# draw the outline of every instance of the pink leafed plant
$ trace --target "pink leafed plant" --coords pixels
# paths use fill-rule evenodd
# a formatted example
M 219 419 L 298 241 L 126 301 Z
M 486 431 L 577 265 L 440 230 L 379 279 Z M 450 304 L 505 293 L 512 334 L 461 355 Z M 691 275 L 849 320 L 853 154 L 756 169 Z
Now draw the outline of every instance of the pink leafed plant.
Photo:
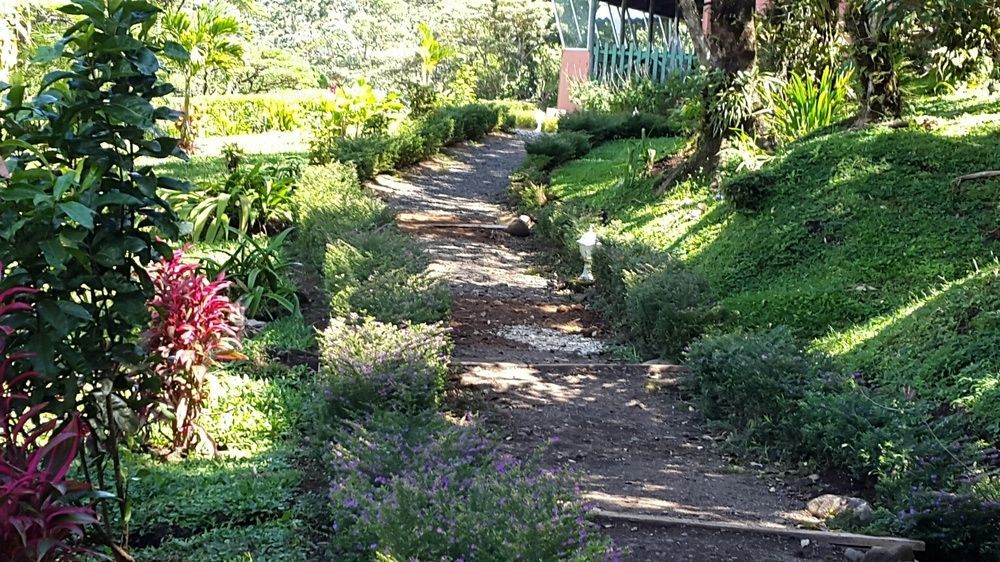
M 214 282 L 200 272 L 196 264 L 183 262 L 184 250 L 178 250 L 170 260 L 165 259 L 150 268 L 155 294 L 149 304 L 152 314 L 151 323 L 145 335 L 146 348 L 160 359 L 153 369 L 160 380 L 160 417 L 170 421 L 174 454 L 184 453 L 201 442 L 214 451 L 214 442 L 196 422 L 207 397 L 210 370 L 218 361 L 243 358 L 238 352 L 243 319 L 242 308 L 224 294 L 230 285 L 221 274 Z
M 17 298 L 36 292 L 24 286 L 0 291 L 0 560 L 51 562 L 76 559 L 80 555 L 89 551 L 80 544 L 87 526 L 95 524 L 97 520 L 93 507 L 73 504 L 74 499 L 89 491 L 87 484 L 66 479 L 83 437 L 83 426 L 75 415 L 61 428 L 57 419 L 36 423 L 37 418 L 47 410 L 47 402 L 31 406 L 26 388 L 36 375 L 34 371 L 21 369 L 20 364 L 29 355 L 8 350 L 8 340 L 15 330 L 9 323 L 10 315 L 31 311 L 31 304 Z M 0 264 L 0 282 L 3 277 L 3 264 Z

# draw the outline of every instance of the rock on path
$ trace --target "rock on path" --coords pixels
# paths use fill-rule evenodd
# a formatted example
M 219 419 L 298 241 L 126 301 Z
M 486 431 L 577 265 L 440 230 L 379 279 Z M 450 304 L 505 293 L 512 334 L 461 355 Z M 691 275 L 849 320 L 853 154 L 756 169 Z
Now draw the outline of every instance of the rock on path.
M 720 458 L 693 408 L 683 400 L 670 379 L 660 380 L 654 392 L 644 371 L 624 368 L 576 369 L 545 367 L 554 363 L 591 361 L 567 350 L 590 348 L 548 344 L 561 333 L 577 343 L 603 334 L 599 319 L 570 293 L 557 287 L 546 268 L 553 255 L 541 240 L 512 238 L 504 232 L 427 227 L 426 223 L 498 223 L 512 214 L 505 204 L 509 178 L 524 158 L 522 137 L 496 134 L 477 144 L 466 144 L 450 150 L 444 158 L 417 166 L 400 175 L 379 177 L 371 184 L 399 213 L 400 226 L 421 240 L 432 257 L 431 270 L 445 279 L 455 299 L 453 326 L 457 358 L 535 364 L 543 366 L 491 365 L 469 368 L 461 373 L 452 396 L 457 406 L 478 411 L 506 439 L 502 442 L 512 453 L 526 455 L 549 442 L 543 460 L 573 469 L 586 498 L 605 509 L 722 521 L 772 525 L 793 525 L 798 521 L 814 522 L 801 508 L 806 497 L 755 470 L 734 468 Z M 597 521 L 617 542 L 632 548 L 630 559 L 643 561 L 702 560 L 776 561 L 797 560 L 842 560 L 842 553 L 829 547 L 801 546 L 798 539 L 679 528 L 652 527 Z M 532 345 L 532 330 L 547 343 Z

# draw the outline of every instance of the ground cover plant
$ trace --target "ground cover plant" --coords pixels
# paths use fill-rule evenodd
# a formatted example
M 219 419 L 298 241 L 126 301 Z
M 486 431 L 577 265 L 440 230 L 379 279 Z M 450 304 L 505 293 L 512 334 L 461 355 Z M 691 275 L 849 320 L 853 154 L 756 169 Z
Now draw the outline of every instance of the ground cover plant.
M 726 312 L 720 324 L 699 328 L 710 337 L 692 346 L 685 356 L 694 371 L 694 396 L 703 402 L 705 416 L 721 421 L 737 447 L 744 451 L 764 442 L 768 451 L 843 469 L 874 490 L 874 498 L 888 509 L 873 530 L 916 533 L 933 545 L 972 557 L 991 556 L 991 541 L 965 542 L 953 524 L 968 509 L 985 515 L 996 498 L 996 476 L 988 445 L 996 440 L 996 372 L 992 340 L 997 275 L 994 180 L 953 186 L 955 177 L 988 167 L 1000 157 L 995 102 L 937 101 L 922 108 L 907 129 L 875 127 L 859 131 L 827 130 L 791 144 L 756 172 L 730 173 L 718 189 L 699 181 L 684 181 L 661 198 L 646 184 L 625 190 L 621 181 L 631 140 L 599 146 L 584 158 L 552 171 L 548 203 L 535 211 L 543 230 L 564 241 L 572 257 L 575 237 L 590 224 L 596 226 L 605 246 L 594 268 L 600 284 L 609 290 L 607 306 L 615 318 L 625 318 L 628 298 L 641 298 L 646 305 L 670 292 L 637 293 L 624 276 L 663 270 L 674 260 L 706 280 Z M 744 412 L 744 405 L 760 403 L 749 396 L 780 395 L 787 399 L 761 413 Z M 780 384 L 792 372 L 798 373 L 778 395 L 755 383 Z M 714 397 L 740 396 L 735 407 L 714 408 Z M 656 333 L 634 317 L 621 328 Z M 639 346 L 645 355 L 671 355 L 655 347 Z M 734 329 L 751 331 L 751 335 L 710 335 Z M 767 330 L 785 326 L 779 344 Z M 759 364 L 761 353 L 774 357 L 774 365 Z M 775 367 L 787 359 L 804 368 Z M 803 364 L 803 348 L 815 354 Z M 899 516 L 913 508 L 921 516 Z M 973 532 L 990 532 L 985 522 Z M 939 502 L 920 500 L 939 494 Z

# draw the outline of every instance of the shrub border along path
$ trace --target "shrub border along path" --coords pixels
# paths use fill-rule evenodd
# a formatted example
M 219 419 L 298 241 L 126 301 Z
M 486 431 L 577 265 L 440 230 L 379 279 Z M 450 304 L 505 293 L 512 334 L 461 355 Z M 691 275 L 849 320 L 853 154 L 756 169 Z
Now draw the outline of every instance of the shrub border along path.
M 445 276 L 454 300 L 452 327 L 456 359 L 487 363 L 460 370 L 449 392 L 449 405 L 458 414 L 477 413 L 503 437 L 504 450 L 524 458 L 541 448 L 543 465 L 570 467 L 585 497 L 604 509 L 779 526 L 805 514 L 794 514 L 814 492 L 801 494 L 762 469 L 740 469 L 729 466 L 711 447 L 712 438 L 674 387 L 674 380 L 664 377 L 658 381 L 661 392 L 649 392 L 650 381 L 623 367 L 596 369 L 543 367 L 548 363 L 582 360 L 563 351 L 545 351 L 496 335 L 499 330 L 516 325 L 552 329 L 575 336 L 589 336 L 602 332 L 595 316 L 577 301 L 580 297 L 560 288 L 545 270 L 555 255 L 535 239 L 517 239 L 500 232 L 422 227 L 428 223 L 502 223 L 508 179 L 524 157 L 521 137 L 491 136 L 480 145 L 461 145 L 447 152 L 448 158 L 420 165 L 396 177 L 377 177 L 373 185 L 399 213 L 398 224 L 420 240 L 432 258 L 431 271 Z M 630 547 L 633 560 L 786 560 L 799 554 L 814 560 L 842 560 L 835 548 L 810 546 L 803 552 L 798 538 L 599 521 L 617 543 Z

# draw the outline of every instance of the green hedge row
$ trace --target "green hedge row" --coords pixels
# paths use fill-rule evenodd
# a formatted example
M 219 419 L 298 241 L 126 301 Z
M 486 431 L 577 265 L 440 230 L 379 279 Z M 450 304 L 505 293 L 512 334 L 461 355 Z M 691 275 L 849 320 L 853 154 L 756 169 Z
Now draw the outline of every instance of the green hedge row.
M 470 104 L 462 106 L 438 109 L 422 119 L 404 122 L 394 131 L 387 135 L 355 138 L 341 138 L 338 131 L 322 127 L 316 128 L 310 144 L 310 154 L 313 162 L 322 164 L 332 162 L 352 163 L 361 179 L 368 179 L 379 173 L 417 163 L 436 154 L 445 146 L 468 140 L 479 140 L 487 134 L 500 128 L 503 123 L 504 113 L 499 107 L 485 104 Z

